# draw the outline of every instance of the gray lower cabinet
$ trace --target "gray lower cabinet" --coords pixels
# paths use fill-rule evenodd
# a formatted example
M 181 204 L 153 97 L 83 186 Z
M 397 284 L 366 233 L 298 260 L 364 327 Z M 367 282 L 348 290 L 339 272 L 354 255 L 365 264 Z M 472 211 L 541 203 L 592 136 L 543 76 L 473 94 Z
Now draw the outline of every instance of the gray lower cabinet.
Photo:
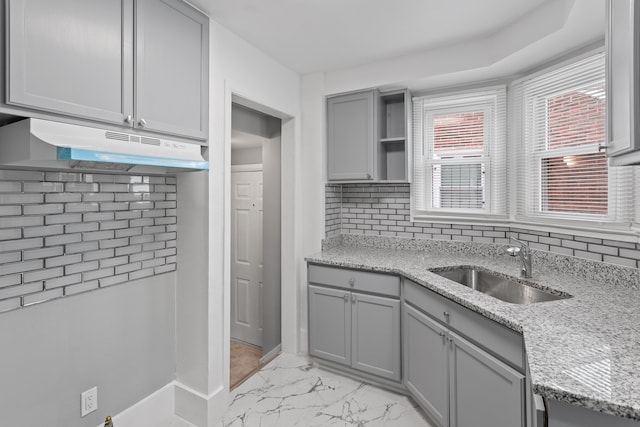
M 428 316 L 404 303 L 403 332 L 403 361 L 404 383 L 413 396 L 417 401 L 441 427 L 449 425 L 449 381 L 448 366 L 449 354 L 446 342 L 446 329 Z
M 138 129 L 205 141 L 208 133 L 208 18 L 181 0 L 7 0 L 2 3 L 6 17 L 6 91 L 3 112 L 29 117 L 30 112 L 44 113 L 57 120 L 82 119 L 118 126 L 123 130 Z
M 401 370 L 400 361 L 400 302 L 396 299 L 318 286 L 309 285 L 309 352 L 312 356 L 343 365 L 393 381 L 400 381 Z
M 521 374 L 453 332 L 449 332 L 450 364 L 450 427 L 512 427 L 525 426 L 524 395 L 525 376 Z
M 351 359 L 351 313 L 350 292 L 311 285 L 308 287 L 309 301 L 309 351 L 311 355 L 333 362 L 345 365 L 350 365 Z
M 351 364 L 352 368 L 399 382 L 401 378 L 401 370 L 400 355 L 401 351 L 400 340 L 400 301 L 389 298 L 352 292 L 352 355 Z
M 525 376 L 408 304 L 404 304 L 404 383 L 421 405 L 441 427 L 519 427 L 525 425 L 524 399 Z

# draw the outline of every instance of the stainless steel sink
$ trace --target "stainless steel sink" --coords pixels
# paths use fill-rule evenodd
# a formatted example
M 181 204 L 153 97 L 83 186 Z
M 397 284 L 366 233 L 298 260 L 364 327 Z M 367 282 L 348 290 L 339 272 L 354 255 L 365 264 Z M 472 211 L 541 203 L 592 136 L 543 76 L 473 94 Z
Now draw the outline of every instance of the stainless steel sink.
M 441 271 L 432 271 L 436 274 L 488 295 L 509 303 L 520 304 L 526 304 L 570 298 L 570 295 L 556 295 L 534 287 L 519 283 L 513 280 L 486 271 L 473 268 L 466 268 L 462 267 L 449 270 Z

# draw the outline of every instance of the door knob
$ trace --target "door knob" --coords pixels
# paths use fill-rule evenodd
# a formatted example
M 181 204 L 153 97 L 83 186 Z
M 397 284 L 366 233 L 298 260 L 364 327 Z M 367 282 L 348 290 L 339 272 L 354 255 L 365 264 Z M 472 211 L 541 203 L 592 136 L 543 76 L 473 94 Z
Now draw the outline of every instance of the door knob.
M 355 278 L 350 278 L 349 281 L 349 285 L 353 287 L 355 283 Z
M 349 300 L 349 294 L 345 294 L 343 298 L 345 302 Z
M 143 118 L 141 118 L 138 123 L 139 125 L 139 126 L 143 127 L 147 124 L 145 119 Z
M 133 118 L 132 115 L 128 115 L 124 118 L 124 122 L 128 124 L 131 124 L 133 122 Z

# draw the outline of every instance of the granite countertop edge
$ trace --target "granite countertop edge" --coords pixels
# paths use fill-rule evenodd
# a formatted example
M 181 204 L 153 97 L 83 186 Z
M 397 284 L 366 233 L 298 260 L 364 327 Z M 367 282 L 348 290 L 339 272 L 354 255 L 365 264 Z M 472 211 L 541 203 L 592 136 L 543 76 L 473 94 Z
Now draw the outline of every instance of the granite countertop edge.
M 430 262 L 428 266 L 414 267 L 411 262 L 412 257 L 420 256 L 432 258 L 433 253 L 412 250 L 364 247 L 337 246 L 330 248 L 304 258 L 307 262 L 321 265 L 365 270 L 383 273 L 400 275 L 465 307 L 505 326 L 523 335 L 526 349 L 536 344 L 524 323 L 532 322 L 532 318 L 523 317 L 518 314 L 520 306 L 503 302 L 496 299 L 459 285 L 429 271 L 435 268 L 442 268 L 465 265 L 489 269 L 503 273 L 508 270 L 513 277 L 518 268 L 516 263 L 479 256 L 463 256 L 447 261 L 443 259 Z M 640 421 L 640 401 L 631 405 L 621 401 L 610 400 L 573 390 L 571 384 L 563 384 L 549 379 L 555 372 L 545 372 L 546 364 L 539 365 L 526 352 L 530 369 L 533 391 L 542 396 L 600 412 L 634 420 Z M 378 254 L 373 262 L 367 262 L 367 255 Z M 398 266 L 398 258 L 407 260 L 403 266 Z M 387 258 L 384 254 L 393 254 L 386 263 L 380 260 Z M 557 302 L 544 302 L 546 306 L 551 307 Z M 584 281 L 585 277 L 578 277 L 575 282 Z

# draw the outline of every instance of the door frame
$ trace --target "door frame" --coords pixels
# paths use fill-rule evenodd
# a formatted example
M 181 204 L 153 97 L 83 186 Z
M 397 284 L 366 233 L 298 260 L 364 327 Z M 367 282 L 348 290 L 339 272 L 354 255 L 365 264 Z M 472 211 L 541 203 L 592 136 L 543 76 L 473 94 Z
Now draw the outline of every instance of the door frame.
M 296 195 L 302 192 L 300 184 L 295 178 L 300 175 L 300 161 L 296 159 L 301 155 L 295 144 L 299 138 L 300 124 L 294 115 L 283 112 L 251 98 L 233 89 L 229 81 L 225 81 L 224 138 L 223 186 L 224 190 L 223 225 L 223 288 L 224 308 L 222 316 L 223 328 L 222 354 L 223 358 L 223 379 L 226 389 L 229 390 L 230 360 L 230 226 L 231 159 L 232 103 L 236 103 L 275 117 L 281 119 L 281 223 L 292 225 L 281 229 L 281 351 L 297 354 L 299 349 L 300 311 L 300 290 L 297 285 L 300 274 L 298 262 L 300 250 L 297 240 L 299 224 L 297 220 Z

